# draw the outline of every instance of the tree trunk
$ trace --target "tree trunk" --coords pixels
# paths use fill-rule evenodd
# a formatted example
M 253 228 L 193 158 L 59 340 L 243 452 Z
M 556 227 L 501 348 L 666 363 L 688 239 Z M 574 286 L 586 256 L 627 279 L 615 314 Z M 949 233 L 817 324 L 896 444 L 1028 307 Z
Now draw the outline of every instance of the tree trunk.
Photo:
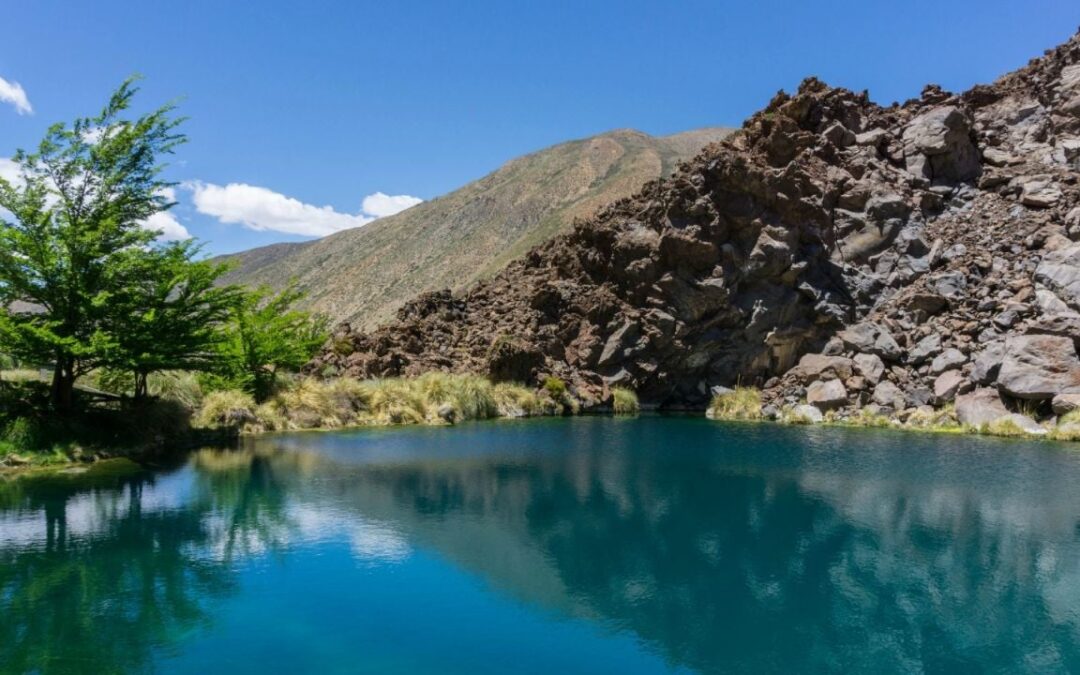
M 73 409 L 73 389 L 75 380 L 74 371 L 74 363 L 69 359 L 57 359 L 53 377 L 51 394 L 54 407 L 60 412 L 67 413 Z
M 134 397 L 137 399 L 143 399 L 147 397 L 148 393 L 148 374 L 144 372 L 139 372 L 135 372 L 134 393 Z

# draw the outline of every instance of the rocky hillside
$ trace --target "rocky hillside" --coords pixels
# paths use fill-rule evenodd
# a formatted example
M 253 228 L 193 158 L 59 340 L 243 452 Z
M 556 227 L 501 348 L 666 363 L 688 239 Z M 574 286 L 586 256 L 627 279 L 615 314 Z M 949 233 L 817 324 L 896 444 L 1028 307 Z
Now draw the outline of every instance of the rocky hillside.
M 634 388 L 647 405 L 702 408 L 715 388 L 749 383 L 763 388 L 767 413 L 806 402 L 845 416 L 862 407 L 891 415 L 956 401 L 962 421 L 975 424 L 1021 409 L 1034 417 L 1061 413 L 1080 403 L 1080 243 L 1080 40 L 1078 36 L 1014 73 L 958 95 L 929 85 L 919 99 L 884 108 L 861 95 L 808 78 L 792 96 L 781 92 L 734 135 L 681 166 L 673 177 L 648 183 L 637 195 L 615 202 L 571 231 L 533 249 L 502 272 L 457 295 L 447 291 L 423 295 L 402 308 L 393 322 L 368 333 L 343 324 L 310 369 L 313 373 L 345 373 L 362 377 L 418 373 L 432 369 L 487 372 L 496 378 L 536 382 L 549 374 L 561 377 L 586 401 L 602 406 L 615 384 Z
M 293 277 L 308 294 L 307 307 L 362 327 L 373 327 L 392 317 L 395 310 L 418 293 L 443 288 L 462 289 L 496 272 L 535 245 L 569 229 L 574 219 L 588 217 L 607 202 L 630 195 L 646 181 L 670 173 L 678 163 L 728 134 L 730 130 L 713 128 L 656 138 L 634 130 L 621 130 L 558 145 L 514 160 L 485 177 L 444 196 L 354 230 L 348 230 L 310 243 L 273 245 L 229 256 L 239 266 L 224 281 L 278 288 Z

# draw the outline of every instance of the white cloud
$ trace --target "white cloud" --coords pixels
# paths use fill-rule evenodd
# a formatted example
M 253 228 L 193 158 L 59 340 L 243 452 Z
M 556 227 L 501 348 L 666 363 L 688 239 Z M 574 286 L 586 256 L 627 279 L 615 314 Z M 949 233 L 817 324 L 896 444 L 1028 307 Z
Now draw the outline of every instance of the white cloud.
M 186 185 L 193 191 L 193 201 L 197 212 L 214 217 L 226 224 L 239 224 L 256 231 L 271 231 L 309 236 L 324 236 L 347 229 L 363 226 L 379 217 L 393 214 L 418 203 L 423 200 L 405 195 L 392 196 L 379 193 L 364 198 L 361 212 L 356 214 L 341 213 L 328 206 L 315 206 L 262 187 L 239 183 L 231 183 L 225 186 L 197 182 Z
M 364 198 L 362 204 L 362 211 L 376 217 L 385 217 L 393 215 L 422 202 L 422 199 L 407 195 L 388 195 L 381 192 L 377 192 Z
M 9 158 L 0 157 L 0 177 L 6 180 L 13 185 L 20 185 L 22 182 L 20 167 L 16 162 Z
M 14 81 L 10 82 L 0 76 L 0 102 L 8 103 L 14 106 L 16 112 L 21 115 L 26 114 L 32 114 L 33 110 L 25 91 L 19 83 Z
M 157 239 L 160 241 L 177 241 L 190 239 L 191 235 L 188 231 L 174 216 L 167 212 L 162 211 L 154 214 L 140 224 L 143 228 L 159 232 Z

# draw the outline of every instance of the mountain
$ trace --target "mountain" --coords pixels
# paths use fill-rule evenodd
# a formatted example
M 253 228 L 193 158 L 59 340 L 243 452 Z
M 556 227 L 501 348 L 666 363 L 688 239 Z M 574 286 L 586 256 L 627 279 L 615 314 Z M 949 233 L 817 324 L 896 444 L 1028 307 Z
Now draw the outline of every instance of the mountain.
M 306 307 L 358 326 L 373 327 L 388 319 L 403 302 L 421 292 L 446 288 L 461 289 L 498 271 L 537 244 L 568 230 L 574 219 L 587 217 L 601 205 L 630 194 L 646 181 L 673 171 L 677 164 L 730 133 L 730 129 L 708 128 L 658 138 L 633 130 L 619 130 L 554 146 L 513 160 L 491 174 L 446 195 L 356 229 L 348 230 L 308 243 L 271 245 L 226 257 L 238 265 L 223 281 L 277 287 L 292 277 L 308 295 Z
M 808 78 L 792 96 L 782 92 L 731 137 L 706 149 L 671 177 L 648 183 L 634 196 L 614 203 L 461 293 L 426 293 L 403 307 L 395 321 L 368 333 L 343 324 L 308 369 L 311 373 L 373 377 L 439 370 L 483 372 L 494 378 L 540 383 L 547 375 L 559 376 L 590 406 L 604 406 L 616 385 L 635 389 L 645 405 L 702 408 L 716 389 L 740 384 L 761 386 L 768 417 L 789 409 L 846 416 L 865 411 L 902 420 L 939 410 L 975 427 L 1007 416 L 1010 424 L 1037 430 L 1034 418 L 1050 418 L 1080 407 L 1080 57 L 1079 35 L 1016 72 L 958 95 L 929 85 L 918 99 L 882 108 L 867 97 Z

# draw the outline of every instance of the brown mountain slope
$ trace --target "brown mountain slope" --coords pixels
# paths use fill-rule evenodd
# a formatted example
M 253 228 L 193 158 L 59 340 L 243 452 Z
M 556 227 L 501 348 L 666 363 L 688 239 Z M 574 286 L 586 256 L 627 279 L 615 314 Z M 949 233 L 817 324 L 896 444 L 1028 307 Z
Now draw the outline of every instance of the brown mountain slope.
M 704 407 L 714 387 L 753 383 L 764 388 L 767 415 L 807 402 L 814 414 L 850 415 L 861 409 L 900 418 L 935 406 L 975 427 L 1018 410 L 1047 420 L 1080 405 L 1080 41 L 1080 34 L 1012 75 L 957 95 L 929 85 L 918 99 L 885 108 L 867 97 L 808 78 L 792 96 L 781 92 L 734 136 L 708 147 L 669 179 L 655 181 L 533 250 L 500 273 L 457 295 L 434 293 L 419 297 L 400 310 L 397 321 L 366 334 L 341 325 L 308 372 L 373 377 L 439 370 L 470 371 L 537 384 L 549 373 L 563 378 L 586 404 L 604 405 L 615 385 L 633 388 L 647 405 Z M 1009 424 L 1033 426 L 1031 418 L 1015 414 Z
M 308 294 L 307 307 L 359 326 L 372 327 L 387 320 L 402 303 L 420 292 L 444 288 L 460 289 L 499 270 L 537 244 L 568 230 L 574 219 L 590 216 L 599 206 L 632 193 L 643 183 L 672 171 L 678 163 L 730 133 L 729 129 L 709 128 L 658 138 L 632 130 L 619 130 L 555 146 L 513 160 L 492 173 L 453 192 L 355 230 L 348 230 L 310 243 L 271 245 L 227 257 L 239 265 L 224 281 L 276 287 L 293 277 Z

